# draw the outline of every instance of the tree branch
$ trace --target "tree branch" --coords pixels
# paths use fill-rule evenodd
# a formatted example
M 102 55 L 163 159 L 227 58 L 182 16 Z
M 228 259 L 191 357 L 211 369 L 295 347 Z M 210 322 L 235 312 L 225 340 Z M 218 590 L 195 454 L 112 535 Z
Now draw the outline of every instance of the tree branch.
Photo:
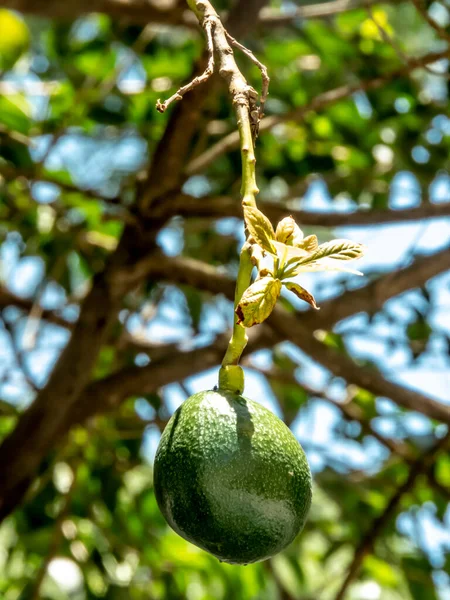
M 28 313 L 30 312 L 33 306 L 33 300 L 23 298 L 14 294 L 0 285 L 0 310 L 12 306 L 20 309 Z M 53 310 L 42 309 L 41 318 L 44 319 L 48 322 L 68 329 L 72 324 L 59 315 Z
M 409 290 L 423 286 L 428 280 L 450 269 L 450 247 L 433 254 L 417 257 L 411 265 L 388 273 L 378 278 L 371 283 L 359 289 L 345 292 L 339 296 L 321 303 L 320 313 L 308 313 L 307 321 L 312 328 L 330 329 L 338 322 L 360 312 L 366 312 L 371 315 L 379 311 L 388 300 Z
M 282 13 L 279 10 L 268 8 L 260 12 L 259 21 L 264 25 L 273 27 L 290 25 L 297 20 L 302 20 L 320 18 L 327 18 L 339 14 L 374 4 L 380 4 L 379 0 L 370 0 L 366 1 L 356 0 L 331 0 L 326 2 L 318 3 L 305 4 L 296 8 L 295 10 Z M 388 2 L 383 2 L 383 4 L 396 4 L 402 0 L 391 0 Z
M 130 22 L 146 23 L 151 22 L 169 24 L 183 24 L 183 10 L 174 2 L 158 2 L 154 0 L 129 0 L 125 2 L 121 0 L 77 0 L 77 2 L 62 2 L 58 0 L 2 0 L 2 7 L 43 17 L 68 20 L 77 18 L 83 15 L 95 12 L 104 13 L 116 18 L 123 18 Z
M 301 388 L 311 397 L 318 398 L 334 406 L 340 410 L 345 419 L 358 422 L 365 433 L 376 439 L 392 453 L 395 454 L 409 464 L 412 465 L 417 461 L 417 453 L 405 442 L 384 436 L 372 427 L 370 420 L 366 418 L 363 410 L 353 400 L 349 389 L 348 392 L 348 397 L 342 402 L 336 400 L 325 392 L 314 388 L 298 381 L 293 373 L 287 373 L 281 369 L 260 369 L 256 368 L 256 370 L 270 380 L 275 380 L 284 383 L 288 381 L 293 384 Z M 450 499 L 450 489 L 436 480 L 433 470 L 429 469 L 426 473 L 430 485 L 446 499 Z M 251 368 L 255 368 L 248 359 Z M 295 414 L 291 416 L 295 419 Z
M 43 17 L 59 19 L 74 19 L 93 12 L 103 13 L 116 18 L 122 18 L 130 23 L 145 24 L 152 22 L 160 24 L 193 26 L 195 22 L 191 15 L 173 2 L 164 2 L 137 0 L 95 0 L 91 1 L 85 0 L 65 4 L 55 0 L 3 0 L 2 6 L 6 8 L 24 13 Z M 262 10 L 257 17 L 259 23 L 265 26 L 282 26 L 289 25 L 297 19 L 325 18 L 361 7 L 366 4 L 358 0 L 332 0 L 324 3 L 307 2 L 293 12 L 283 13 L 273 9 Z M 233 31 L 235 35 L 241 36 L 236 27 Z M 397 3 L 397 0 L 390 0 L 389 4 Z M 370 0 L 374 5 L 376 0 Z
M 339 311 L 334 318 L 331 301 L 328 310 L 328 323 L 315 316 L 313 321 L 310 311 L 300 315 L 291 314 L 277 305 L 267 322 L 281 339 L 288 339 L 334 374 L 378 395 L 388 397 L 404 408 L 420 412 L 431 418 L 450 424 L 450 407 L 443 404 L 419 392 L 405 388 L 384 378 L 380 373 L 367 367 L 358 366 L 353 360 L 334 351 L 317 340 L 312 334 L 316 328 L 330 327 L 339 317 Z M 224 293 L 232 300 L 233 294 L 233 283 L 231 279 L 213 267 L 193 259 L 161 257 L 152 263 L 152 275 L 177 283 L 186 283 L 207 291 Z M 410 275 L 414 270 L 409 266 L 405 277 L 400 270 L 400 283 L 397 287 L 392 282 L 393 273 L 377 280 L 382 291 L 378 295 L 379 309 L 384 302 L 395 294 L 425 283 Z M 354 302 L 341 301 L 344 295 L 335 300 L 341 303 L 341 315 L 345 311 L 347 316 L 361 310 Z M 432 269 L 433 257 L 427 257 L 421 264 L 421 278 L 428 276 Z M 368 303 L 369 299 L 364 288 L 355 292 L 348 292 L 348 295 L 361 293 Z M 449 268 L 449 264 L 442 261 L 439 273 Z M 370 308 L 374 307 L 373 301 Z
M 440 52 L 430 53 L 422 57 L 409 59 L 409 64 L 382 76 L 354 84 L 347 84 L 317 95 L 307 104 L 281 115 L 267 117 L 262 120 L 260 126 L 260 132 L 270 130 L 278 124 L 289 121 L 301 120 L 309 112 L 321 110 L 339 101 L 347 98 L 357 92 L 374 90 L 395 79 L 409 75 L 414 70 L 448 57 L 448 49 Z M 223 138 L 189 163 L 185 169 L 188 176 L 201 172 L 222 155 L 237 148 L 239 144 L 237 132 L 233 132 Z
M 182 352 L 172 353 L 154 361 L 144 367 L 130 367 L 122 369 L 101 380 L 92 383 L 87 386 L 79 402 L 76 414 L 71 422 L 67 424 L 67 429 L 74 423 L 82 423 L 97 413 L 108 412 L 117 408 L 123 401 L 132 396 L 152 393 L 164 386 L 181 380 L 219 365 L 227 346 L 229 335 L 225 333 L 221 335 L 209 346 Z M 274 343 L 274 337 L 267 331 L 261 330 L 252 332 L 245 354 L 249 354 Z
M 412 2 L 418 12 L 431 28 L 433 28 L 439 37 L 445 41 L 450 42 L 450 35 L 447 30 L 431 17 L 426 6 L 422 0 L 412 0 Z
M 148 214 L 151 208 L 152 213 L 160 205 L 166 203 L 169 193 L 179 189 L 184 170 L 191 148 L 191 142 L 201 120 L 205 103 L 216 93 L 219 78 L 212 76 L 201 86 L 194 87 L 182 102 L 177 103 L 172 113 L 168 124 L 152 158 L 146 181 L 141 186 L 138 203 L 144 214 Z M 268 0 L 246 0 L 244 9 L 242 2 L 237 2 L 229 15 L 228 24 L 228 32 L 239 37 L 246 34 L 256 25 L 256 18 L 259 12 Z M 201 77 L 207 68 L 209 57 L 206 50 L 202 57 L 195 66 L 189 81 Z M 223 66 L 223 53 L 219 54 L 219 71 Z M 240 73 L 236 66 L 236 73 Z M 242 17 L 245 10 L 245 18 Z
M 277 334 L 293 343 L 337 377 L 342 377 L 347 381 L 382 397 L 387 397 L 403 408 L 422 413 L 430 418 L 450 424 L 450 406 L 433 399 L 420 392 L 402 386 L 386 379 L 377 370 L 364 366 L 358 365 L 354 360 L 330 348 L 317 340 L 312 334 L 312 330 L 304 321 L 303 323 L 293 315 L 277 306 L 267 321 Z
M 92 367 L 97 357 L 109 326 L 115 317 L 120 305 L 120 296 L 115 295 L 109 280 L 110 270 L 97 277 L 93 287 L 82 305 L 79 319 L 75 326 L 71 339 L 59 359 L 45 387 L 41 390 L 32 404 L 21 416 L 15 429 L 3 442 L 0 449 L 2 460 L 0 464 L 0 520 L 12 511 L 27 489 L 42 459 L 56 441 L 61 424 L 76 403 L 81 392 L 90 379 Z
M 427 219 L 446 217 L 450 216 L 450 197 L 449 202 L 436 204 L 424 202 L 418 207 L 396 210 L 359 210 L 349 213 L 330 212 L 326 213 L 300 210 L 292 208 L 285 204 L 260 200 L 258 204 L 260 208 L 274 224 L 286 216 L 292 216 L 294 220 L 304 226 L 333 228 L 337 227 L 372 226 L 393 223 L 421 221 Z M 167 205 L 160 205 L 157 212 L 158 216 L 182 216 L 187 218 L 194 217 L 241 217 L 242 213 L 238 198 L 224 196 L 199 198 L 180 193 L 175 196 Z
M 294 320 L 302 326 L 307 326 L 310 330 L 321 329 L 330 329 L 338 322 L 360 312 L 366 312 L 373 314 L 381 309 L 385 303 L 391 298 L 412 289 L 423 286 L 428 280 L 450 269 L 450 247 L 433 254 L 417 257 L 411 265 L 382 276 L 362 288 L 346 292 L 337 297 L 322 303 L 320 312 L 309 311 L 296 314 Z M 231 300 L 234 293 L 234 280 L 223 270 L 189 257 L 169 257 L 162 255 L 147 256 L 121 276 L 134 283 L 149 275 L 156 279 L 161 279 L 175 283 L 182 283 L 215 294 L 222 293 Z
M 433 464 L 438 454 L 444 451 L 449 447 L 450 436 L 448 433 L 447 436 L 438 441 L 432 449 L 427 452 L 418 460 L 412 465 L 407 479 L 397 490 L 391 498 L 382 514 L 374 520 L 356 549 L 345 579 L 334 600 L 343 600 L 346 594 L 348 588 L 357 575 L 365 557 L 372 552 L 376 540 L 395 515 L 402 497 L 412 489 L 418 477 L 422 474 L 426 473 Z

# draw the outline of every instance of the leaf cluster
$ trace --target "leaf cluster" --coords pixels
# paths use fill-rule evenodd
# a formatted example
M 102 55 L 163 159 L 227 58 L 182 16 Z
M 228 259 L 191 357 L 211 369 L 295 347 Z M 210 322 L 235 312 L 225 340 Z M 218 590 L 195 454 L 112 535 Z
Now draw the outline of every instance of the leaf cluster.
M 252 256 L 258 271 L 257 279 L 243 294 L 236 308 L 238 323 L 247 328 L 261 323 L 268 318 L 275 306 L 283 287 L 314 308 L 319 309 L 312 294 L 296 282 L 289 280 L 303 272 L 335 270 L 361 275 L 359 271 L 343 266 L 344 262 L 361 258 L 364 250 L 362 245 L 345 239 L 336 239 L 319 245 L 316 234 L 305 236 L 300 228 L 291 216 L 285 218 L 280 221 L 275 230 L 267 217 L 254 206 L 244 206 L 244 218 L 249 237 L 248 242 L 252 248 Z M 263 260 L 265 256 L 269 256 L 272 263 L 268 266 Z

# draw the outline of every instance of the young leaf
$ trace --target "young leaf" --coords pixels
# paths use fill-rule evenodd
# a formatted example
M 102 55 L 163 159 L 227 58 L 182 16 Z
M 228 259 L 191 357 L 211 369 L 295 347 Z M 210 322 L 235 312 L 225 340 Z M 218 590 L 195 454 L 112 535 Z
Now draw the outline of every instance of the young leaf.
M 337 239 L 325 243 L 319 246 L 315 252 L 302 262 L 315 262 L 323 258 L 327 258 L 335 260 L 353 260 L 359 258 L 363 255 L 363 249 L 362 245 L 343 239 Z
M 356 269 L 353 269 L 343 265 L 342 261 L 324 258 L 310 263 L 293 264 L 284 272 L 283 279 L 293 277 L 302 272 L 323 271 L 336 271 L 349 273 L 361 276 L 364 274 Z
M 275 249 L 273 245 L 273 241 L 275 238 L 275 234 L 272 225 L 266 216 L 256 208 L 251 206 L 244 206 L 244 213 L 245 223 L 251 237 L 253 237 L 256 243 L 262 247 L 266 251 L 273 254 L 275 253 Z
M 325 258 L 315 263 L 304 265 L 300 265 L 299 272 L 314 271 L 335 271 L 344 272 L 361 276 L 365 275 L 361 271 L 345 266 L 343 266 L 341 261 Z
M 287 245 L 291 246 L 295 246 L 300 243 L 303 239 L 303 233 L 291 216 L 283 219 L 278 223 L 276 230 L 276 240 Z
M 299 255 L 298 258 L 292 257 L 287 263 L 287 268 L 284 272 L 284 278 L 292 277 L 302 272 L 306 271 L 333 270 L 347 272 L 359 275 L 363 273 L 342 265 L 343 261 L 353 260 L 359 258 L 363 255 L 363 246 L 348 240 L 334 240 L 318 246 L 317 250 L 304 256 Z
M 273 309 L 280 294 L 281 288 L 281 283 L 279 279 L 275 279 L 269 275 L 255 281 L 244 293 L 235 311 L 238 317 L 238 323 L 245 327 L 249 327 L 261 323 L 269 316 Z
M 290 291 L 294 293 L 297 297 L 311 305 L 314 309 L 319 310 L 319 308 L 316 303 L 315 299 L 312 294 L 308 292 L 308 291 L 298 284 L 294 282 L 283 282 L 283 285 Z
M 279 222 L 277 226 L 275 234 L 276 240 L 284 244 L 288 244 L 290 239 L 292 240 L 294 233 L 296 225 L 295 220 L 291 217 L 286 217 Z
M 289 264 L 293 262 L 297 263 L 300 259 L 304 259 L 309 256 L 308 252 L 302 249 L 292 246 L 276 241 L 273 242 L 276 250 L 276 254 L 279 259 L 281 264 Z
M 317 236 L 315 235 L 310 235 L 305 238 L 300 242 L 294 245 L 296 246 L 296 247 L 306 251 L 306 252 L 310 253 L 315 252 L 318 248 L 318 243 Z

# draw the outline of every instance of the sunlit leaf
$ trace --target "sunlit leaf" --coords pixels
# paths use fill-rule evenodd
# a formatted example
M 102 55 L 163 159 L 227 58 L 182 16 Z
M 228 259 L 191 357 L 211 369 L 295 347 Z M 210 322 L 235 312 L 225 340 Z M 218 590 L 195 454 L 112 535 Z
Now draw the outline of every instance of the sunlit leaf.
M 256 324 L 262 323 L 271 313 L 280 294 L 281 288 L 281 281 L 270 276 L 266 276 L 254 282 L 244 293 L 236 309 L 239 323 L 246 327 L 250 327 Z
M 316 261 L 322 258 L 327 258 L 335 260 L 340 260 L 344 261 L 349 260 L 353 260 L 359 258 L 363 255 L 363 248 L 361 244 L 358 244 L 348 240 L 342 239 L 338 239 L 322 244 L 318 247 L 317 251 L 312 254 L 308 259 L 308 261 Z
M 318 248 L 318 240 L 316 235 L 310 235 L 306 237 L 301 241 L 296 243 L 295 246 L 298 248 L 303 250 L 307 252 L 315 252 Z
M 260 211 L 256 208 L 251 206 L 244 206 L 244 213 L 245 223 L 251 237 L 266 251 L 271 253 L 275 253 L 275 249 L 272 241 L 275 239 L 275 233 L 269 219 Z
M 30 33 L 28 27 L 23 19 L 17 13 L 4 9 L 0 9 L 0 69 L 5 70 L 11 68 L 21 55 L 27 50 L 30 42 Z
M 288 264 L 289 268 L 284 275 L 291 277 L 303 271 L 332 270 L 342 271 L 360 275 L 363 273 L 342 265 L 343 261 L 353 260 L 359 258 L 363 255 L 363 245 L 347 240 L 338 239 L 320 245 L 317 250 L 304 257 L 299 256 L 298 261 L 290 260 Z
M 279 222 L 276 229 L 276 240 L 287 245 L 297 245 L 301 242 L 303 238 L 303 234 L 301 230 L 298 226 L 295 221 L 292 217 L 286 217 Z

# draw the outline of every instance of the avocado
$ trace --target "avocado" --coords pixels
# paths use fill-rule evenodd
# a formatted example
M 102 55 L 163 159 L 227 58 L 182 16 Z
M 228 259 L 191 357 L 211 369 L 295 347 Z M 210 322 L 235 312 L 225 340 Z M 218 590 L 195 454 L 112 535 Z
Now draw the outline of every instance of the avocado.
M 303 449 L 287 426 L 271 412 L 258 403 L 231 392 L 220 390 L 196 393 L 185 401 L 172 416 L 163 433 L 156 454 L 154 466 L 154 485 L 156 498 L 160 509 L 170 526 L 183 538 L 212 554 L 222 561 L 234 564 L 247 564 L 267 559 L 288 546 L 303 528 L 311 502 L 312 490 L 311 474 Z

